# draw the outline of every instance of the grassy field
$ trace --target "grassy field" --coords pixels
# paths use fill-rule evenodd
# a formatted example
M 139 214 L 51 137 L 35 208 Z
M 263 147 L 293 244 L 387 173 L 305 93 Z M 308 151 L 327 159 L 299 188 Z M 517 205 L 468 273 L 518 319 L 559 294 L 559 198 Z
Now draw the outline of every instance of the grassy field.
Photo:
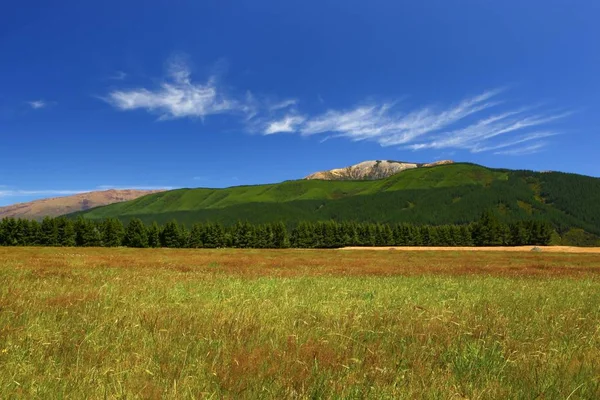
M 27 248 L 0 248 L 0 398 L 319 398 L 600 399 L 600 254 L 402 251 L 214 250 Z

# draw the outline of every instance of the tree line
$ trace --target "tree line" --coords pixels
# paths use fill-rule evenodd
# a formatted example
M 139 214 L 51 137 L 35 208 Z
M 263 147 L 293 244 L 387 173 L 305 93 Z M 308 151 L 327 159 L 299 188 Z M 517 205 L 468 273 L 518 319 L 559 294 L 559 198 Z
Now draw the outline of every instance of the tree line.
M 509 224 L 501 223 L 492 213 L 484 213 L 478 221 L 470 224 L 433 226 L 429 225 L 365 223 L 328 221 L 322 222 L 300 222 L 291 229 L 281 222 L 256 224 L 240 221 L 230 227 L 217 223 L 196 223 L 190 229 L 174 220 L 160 227 L 156 222 L 146 226 L 140 219 L 134 218 L 125 225 L 118 219 L 113 218 L 97 221 L 80 218 L 73 220 L 63 217 L 52 218 L 46 217 L 40 222 L 24 219 L 5 218 L 0 221 L 0 246 L 51 246 L 114 247 L 123 246 L 140 248 L 151 247 L 190 248 L 220 248 L 224 247 L 241 248 L 333 248 L 348 246 L 494 246 L 549 245 L 554 230 L 549 223 L 542 221 L 522 221 Z

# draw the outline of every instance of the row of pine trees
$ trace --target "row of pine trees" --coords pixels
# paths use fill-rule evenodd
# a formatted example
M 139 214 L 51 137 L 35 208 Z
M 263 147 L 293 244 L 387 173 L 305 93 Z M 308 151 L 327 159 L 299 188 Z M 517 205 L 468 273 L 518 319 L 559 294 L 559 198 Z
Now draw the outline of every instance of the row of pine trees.
M 501 223 L 490 213 L 485 213 L 477 222 L 467 225 L 419 226 L 407 224 L 383 224 L 327 221 L 323 222 L 303 222 L 289 230 L 283 222 L 256 225 L 245 222 L 226 227 L 217 223 L 195 224 L 189 229 L 175 221 L 160 226 L 156 223 L 147 226 L 139 219 L 132 219 L 125 225 L 118 219 L 109 218 L 102 221 L 96 221 L 80 218 L 74 221 L 64 217 L 46 218 L 40 222 L 24 219 L 5 218 L 0 223 L 0 246 L 52 246 L 113 247 L 122 246 L 142 248 L 149 247 L 194 248 L 220 248 L 224 247 L 243 248 L 334 248 L 346 246 L 491 246 L 546 245 L 550 243 L 553 230 L 551 225 L 542 221 L 524 221 L 512 224 Z

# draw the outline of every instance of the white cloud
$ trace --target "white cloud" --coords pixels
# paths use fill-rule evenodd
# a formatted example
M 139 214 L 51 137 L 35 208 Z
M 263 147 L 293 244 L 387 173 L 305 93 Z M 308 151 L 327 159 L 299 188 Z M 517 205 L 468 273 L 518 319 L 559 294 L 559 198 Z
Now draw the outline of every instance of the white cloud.
M 115 107 L 121 110 L 128 110 L 143 109 L 160 114 L 161 119 L 189 117 L 204 117 L 210 115 L 244 111 L 245 105 L 227 97 L 217 85 L 216 79 L 212 78 L 204 83 L 196 83 L 191 81 L 191 73 L 187 65 L 182 62 L 172 62 L 168 67 L 169 79 L 161 83 L 159 88 L 152 90 L 144 88 L 139 88 L 128 90 L 117 90 L 110 92 L 105 100 Z
M 298 103 L 298 99 L 289 99 L 279 102 L 275 103 L 269 106 L 269 110 L 271 111 L 275 111 L 288 108 L 294 106 Z
M 415 150 L 433 149 L 464 150 L 476 153 L 506 148 L 559 133 L 552 127 L 547 126 L 570 116 L 571 112 L 554 112 L 541 110 L 537 107 L 508 106 L 499 96 L 505 92 L 503 88 L 485 91 L 479 94 L 445 106 L 424 106 L 408 109 L 393 102 L 369 102 L 345 109 L 332 108 L 324 112 L 309 114 L 298 109 L 298 100 L 294 98 L 276 101 L 271 97 L 257 99 L 249 90 L 245 96 L 234 96 L 224 92 L 214 77 L 204 82 L 193 82 L 189 68 L 182 57 L 168 65 L 168 76 L 156 89 L 142 88 L 113 91 L 104 99 L 117 108 L 123 110 L 142 109 L 159 114 L 161 119 L 201 117 L 218 114 L 236 114 L 248 132 L 270 135 L 280 133 L 296 133 L 306 136 L 324 134 L 329 138 L 341 137 L 356 141 L 373 141 L 385 147 L 392 146 Z M 545 133 L 539 133 L 543 125 Z M 323 103 L 319 94 L 318 99 Z
M 541 115 L 523 115 L 524 110 L 517 110 L 494 115 L 462 128 L 436 135 L 428 142 L 412 144 L 406 147 L 416 150 L 431 148 L 436 149 L 453 148 L 470 150 L 472 152 L 488 151 L 490 147 L 483 144 L 496 137 L 516 132 L 521 132 L 525 129 L 544 125 L 557 120 L 565 118 L 572 113 L 562 113 L 547 116 Z
M 264 132 L 266 135 L 278 133 L 293 132 L 295 131 L 297 126 L 305 121 L 305 118 L 301 116 L 295 116 L 289 115 L 280 120 L 270 122 L 267 126 Z
M 28 101 L 27 103 L 34 109 L 41 109 L 46 107 L 50 104 L 49 103 L 43 100 L 35 100 L 33 101 Z
M 310 135 L 327 132 L 338 133 L 342 136 L 357 140 L 369 138 L 374 138 L 379 136 L 388 129 L 391 122 L 386 114 L 390 106 L 388 103 L 381 106 L 362 106 L 349 111 L 337 111 L 331 110 L 320 116 L 309 119 L 299 131 L 304 135 Z
M 349 138 L 353 140 L 374 140 L 384 146 L 406 144 L 421 136 L 453 124 L 473 114 L 497 105 L 497 101 L 488 101 L 502 90 L 494 90 L 466 100 L 453 107 L 443 110 L 436 110 L 426 107 L 406 113 L 395 110 L 394 103 L 384 103 L 380 105 L 372 105 L 360 106 L 348 111 L 339 111 L 331 110 L 320 116 L 315 117 L 307 121 L 300 131 L 303 135 L 310 135 L 327 132 L 336 133 L 340 136 Z
M 546 113 L 531 114 L 532 107 L 524 107 L 500 111 L 498 109 L 503 102 L 498 99 L 502 89 L 487 91 L 475 97 L 468 98 L 452 106 L 442 108 L 424 107 L 404 112 L 391 103 L 361 105 L 348 110 L 330 110 L 320 115 L 304 117 L 292 120 L 288 117 L 270 121 L 265 125 L 264 134 L 271 134 L 281 132 L 296 132 L 303 135 L 333 134 L 327 137 L 344 137 L 354 141 L 367 140 L 374 141 L 383 146 L 391 146 L 402 145 L 406 148 L 414 150 L 433 149 L 461 149 L 476 153 L 505 148 L 529 141 L 560 134 L 554 131 L 528 132 L 532 128 L 547 125 L 570 116 L 572 112 Z M 498 143 L 497 138 L 518 134 L 522 136 Z M 478 120 L 473 120 L 475 116 L 480 116 Z
M 553 136 L 560 134 L 561 133 L 549 131 L 547 132 L 534 132 L 520 137 L 514 140 L 492 145 L 486 147 L 480 146 L 476 146 L 471 149 L 471 152 L 475 153 L 491 151 L 513 146 L 527 142 Z
M 495 152 L 494 154 L 499 155 L 503 155 L 518 156 L 534 154 L 540 152 L 543 148 L 547 146 L 547 143 L 543 142 L 539 142 L 528 146 L 507 150 Z

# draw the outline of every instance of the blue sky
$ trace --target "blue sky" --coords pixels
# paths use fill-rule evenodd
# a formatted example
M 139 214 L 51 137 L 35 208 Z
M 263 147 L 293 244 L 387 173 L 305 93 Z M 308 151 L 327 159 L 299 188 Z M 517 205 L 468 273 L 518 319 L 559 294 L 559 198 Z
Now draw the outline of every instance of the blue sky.
M 600 147 L 600 54 L 598 50 L 600 3 L 596 1 L 486 1 L 482 0 L 364 1 L 164 1 L 42 2 L 26 1 L 1 3 L 0 12 L 0 205 L 38 198 L 109 187 L 214 187 L 273 182 L 298 178 L 315 171 L 343 166 L 374 158 L 424 162 L 447 158 L 495 167 L 558 170 L 600 176 L 597 154 Z

